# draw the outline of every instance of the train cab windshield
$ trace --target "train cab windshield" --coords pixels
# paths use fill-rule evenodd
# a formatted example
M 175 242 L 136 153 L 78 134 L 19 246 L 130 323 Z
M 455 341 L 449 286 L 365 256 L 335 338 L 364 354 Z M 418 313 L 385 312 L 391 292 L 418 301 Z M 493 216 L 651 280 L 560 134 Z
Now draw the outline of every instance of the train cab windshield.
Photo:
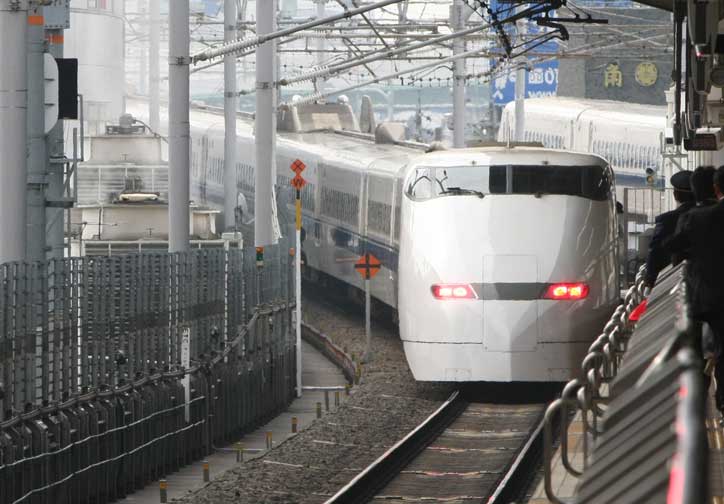
M 597 165 L 584 166 L 536 165 L 495 165 L 491 166 L 472 165 L 455 167 L 418 167 L 409 179 L 405 193 L 412 199 L 423 200 L 460 195 L 503 195 L 510 194 L 525 195 L 561 195 L 576 196 L 597 201 L 606 201 L 610 196 L 613 183 L 613 179 L 610 168 Z

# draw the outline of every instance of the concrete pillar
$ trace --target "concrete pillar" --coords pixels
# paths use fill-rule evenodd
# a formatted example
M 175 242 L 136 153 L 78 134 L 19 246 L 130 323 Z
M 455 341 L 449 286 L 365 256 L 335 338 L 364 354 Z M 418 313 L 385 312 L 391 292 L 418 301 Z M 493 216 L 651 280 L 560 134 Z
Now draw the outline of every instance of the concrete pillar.
M 225 55 L 224 62 L 225 101 L 224 107 L 225 113 L 224 175 L 224 229 L 229 230 L 235 230 L 235 210 L 237 203 L 237 195 L 238 191 L 236 167 L 237 161 L 236 149 L 237 143 L 236 116 L 237 106 L 236 55 Z M 224 7 L 224 38 L 225 42 L 233 41 L 237 34 L 237 11 L 236 0 L 225 0 Z
M 189 73 L 190 51 L 189 12 L 189 0 L 174 0 L 169 3 L 169 208 L 169 252 L 183 252 L 189 249 L 190 214 L 189 210 L 190 196 L 190 135 L 189 112 Z
M 63 121 L 59 120 L 46 137 L 46 147 L 49 158 L 47 173 L 48 185 L 46 191 L 46 200 L 59 201 L 64 195 L 64 165 L 63 160 L 65 155 L 63 129 Z M 46 211 L 46 234 L 48 251 L 47 258 L 61 259 L 64 257 L 65 249 L 64 239 L 65 235 L 65 209 L 48 207 Z M 64 54 L 64 30 L 48 30 L 47 35 L 49 53 L 55 58 L 62 58 Z
M 27 49 L 28 95 L 27 124 L 28 146 L 27 179 L 28 231 L 26 249 L 26 258 L 30 261 L 46 261 L 46 202 L 45 198 L 47 161 L 45 126 L 45 91 L 44 68 L 45 37 L 43 7 L 35 5 L 28 13 Z
M 275 39 L 258 47 L 256 51 L 256 91 L 255 140 L 256 166 L 255 175 L 255 247 L 262 247 L 275 244 L 277 239 L 274 229 L 273 196 L 273 186 L 276 179 L 275 148 L 276 129 L 275 74 L 277 55 Z M 276 0 L 256 1 L 257 36 L 276 31 Z
M 150 0 L 150 37 L 148 61 L 149 61 L 149 125 L 154 132 L 160 131 L 160 34 L 161 28 L 160 5 L 160 0 Z
M 0 45 L 3 49 L 2 62 L 4 68 L 0 72 L 0 158 L 2 162 L 0 173 L 0 237 L 0 263 L 23 260 L 25 256 L 26 233 L 27 169 L 26 149 L 27 143 L 27 70 L 26 47 L 27 25 L 28 21 L 27 0 L 22 0 L 18 3 L 13 0 L 0 0 Z
M 465 148 L 465 133 L 466 117 L 465 108 L 466 92 L 465 88 L 466 62 L 466 58 L 461 58 L 454 61 L 453 76 L 453 122 L 454 126 L 453 135 L 453 146 L 456 148 Z M 452 15 L 451 25 L 454 31 L 462 31 L 465 27 L 465 17 L 463 14 L 464 4 L 463 0 L 455 0 L 451 11 Z M 459 37 L 453 41 L 453 54 L 457 55 L 465 52 L 465 41 L 463 37 Z

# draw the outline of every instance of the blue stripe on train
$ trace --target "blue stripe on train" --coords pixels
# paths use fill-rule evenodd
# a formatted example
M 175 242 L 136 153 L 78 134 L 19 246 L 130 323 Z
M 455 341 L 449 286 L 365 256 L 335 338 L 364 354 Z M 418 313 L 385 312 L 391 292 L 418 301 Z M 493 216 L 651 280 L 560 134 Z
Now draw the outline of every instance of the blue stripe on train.
M 319 224 L 331 229 L 332 237 L 336 247 L 347 251 L 357 256 L 361 256 L 366 253 L 374 255 L 382 264 L 386 268 L 396 273 L 398 268 L 398 251 L 390 246 L 381 243 L 372 239 L 367 238 L 357 233 L 335 225 L 327 221 L 304 215 L 303 218 L 303 226 L 306 232 L 306 239 L 309 240 L 315 225 Z M 323 242 L 327 243 L 327 237 L 322 237 Z

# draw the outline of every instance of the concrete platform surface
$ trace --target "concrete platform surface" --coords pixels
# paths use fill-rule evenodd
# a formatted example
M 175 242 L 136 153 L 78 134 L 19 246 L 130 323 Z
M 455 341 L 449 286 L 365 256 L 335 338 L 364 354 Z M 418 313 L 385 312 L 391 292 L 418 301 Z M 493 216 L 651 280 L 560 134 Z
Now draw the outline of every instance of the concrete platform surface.
M 552 488 L 556 496 L 565 501 L 570 501 L 575 494 L 578 479 L 570 474 L 563 466 L 561 459 L 560 446 L 554 454 L 552 460 Z M 579 471 L 583 469 L 583 425 L 580 411 L 574 418 L 571 423 L 568 430 L 568 438 L 570 462 L 573 468 Z M 546 504 L 550 503 L 546 495 L 544 487 L 544 481 L 542 477 L 531 497 L 527 502 L 530 504 Z
M 262 427 L 239 440 L 243 445 L 244 459 L 248 460 L 261 456 L 267 451 L 266 440 L 267 432 L 272 432 L 272 440 L 274 445 L 282 442 L 292 436 L 291 429 L 291 417 L 297 417 L 299 431 L 316 420 L 316 406 L 319 401 L 322 405 L 322 415 L 326 414 L 324 390 L 304 390 L 303 397 L 294 400 L 287 410 Z M 346 381 L 340 370 L 309 344 L 303 342 L 303 366 L 302 381 L 304 387 L 344 387 Z M 166 477 L 169 502 L 203 486 L 203 461 L 198 461 Z M 222 448 L 206 458 L 209 464 L 211 480 L 228 470 L 238 465 L 235 444 Z M 157 481 L 117 502 L 140 504 L 158 504 L 160 500 L 159 486 Z M 335 392 L 328 392 L 330 412 L 334 407 Z M 339 394 L 341 403 L 346 398 L 343 389 Z

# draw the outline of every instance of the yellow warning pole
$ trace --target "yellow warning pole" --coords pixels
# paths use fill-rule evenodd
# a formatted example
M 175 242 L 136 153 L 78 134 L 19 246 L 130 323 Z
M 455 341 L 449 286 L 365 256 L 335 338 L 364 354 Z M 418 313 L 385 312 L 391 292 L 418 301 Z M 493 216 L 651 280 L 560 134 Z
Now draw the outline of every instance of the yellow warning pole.
M 297 397 L 302 397 L 302 357 L 301 324 L 302 320 L 301 301 L 301 238 L 302 220 L 301 189 L 296 189 L 296 228 L 295 263 L 295 283 L 296 305 L 295 310 L 296 318 L 295 322 L 296 336 L 296 375 Z

